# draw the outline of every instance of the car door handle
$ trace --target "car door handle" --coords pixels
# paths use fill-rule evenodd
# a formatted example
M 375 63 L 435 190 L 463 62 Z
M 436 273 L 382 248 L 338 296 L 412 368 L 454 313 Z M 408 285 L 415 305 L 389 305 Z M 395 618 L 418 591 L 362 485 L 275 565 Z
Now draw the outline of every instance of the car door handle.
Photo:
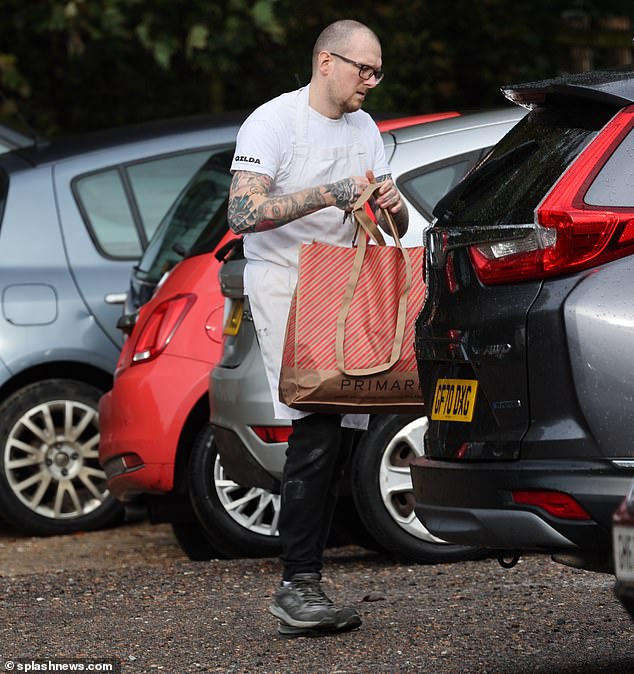
M 118 293 L 109 293 L 105 295 L 104 299 L 107 304 L 123 304 L 127 297 L 127 292 L 120 292 Z

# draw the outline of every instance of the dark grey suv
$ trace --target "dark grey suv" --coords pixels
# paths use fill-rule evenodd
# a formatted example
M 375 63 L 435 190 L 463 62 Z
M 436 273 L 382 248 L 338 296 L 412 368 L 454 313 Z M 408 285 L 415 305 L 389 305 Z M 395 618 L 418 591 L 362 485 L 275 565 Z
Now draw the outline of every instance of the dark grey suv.
M 429 296 L 417 324 L 416 342 L 429 422 L 424 456 L 413 461 L 412 474 L 417 514 L 431 532 L 447 540 L 512 552 L 540 551 L 577 566 L 606 569 L 611 567 L 611 518 L 634 475 L 634 301 L 631 289 L 634 282 L 634 67 L 507 87 L 506 97 L 531 109 L 528 115 L 498 143 L 486 160 L 435 207 L 436 222 L 427 234 L 426 278 Z
M 98 462 L 98 400 L 111 386 L 122 338 L 116 326 L 128 286 L 131 270 L 169 208 L 196 170 L 216 151 L 233 147 L 240 119 L 203 117 L 142 125 L 19 149 L 0 156 L 0 473 L 0 518 L 27 533 L 44 534 L 99 527 L 113 519 L 121 509 L 106 489 L 105 475 Z

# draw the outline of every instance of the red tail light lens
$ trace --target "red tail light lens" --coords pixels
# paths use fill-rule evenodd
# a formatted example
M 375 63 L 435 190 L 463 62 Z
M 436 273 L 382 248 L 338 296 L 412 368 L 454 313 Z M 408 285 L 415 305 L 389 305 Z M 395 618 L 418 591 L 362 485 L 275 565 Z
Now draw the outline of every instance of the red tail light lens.
M 133 364 L 149 361 L 157 357 L 168 345 L 189 310 L 194 303 L 196 298 L 194 294 L 182 294 L 164 301 L 155 308 L 147 319 L 134 345 L 132 360 Z
M 588 520 L 592 519 L 590 516 L 576 500 L 569 495 L 562 492 L 552 491 L 514 491 L 512 495 L 514 503 L 521 505 L 530 505 L 538 507 L 544 510 L 553 516 L 564 519 L 583 520 Z
M 259 439 L 267 443 L 280 443 L 287 442 L 292 430 L 292 426 L 250 426 Z
M 583 199 L 593 181 L 607 160 L 634 126 L 634 106 L 630 106 L 616 115 L 581 153 L 566 171 L 537 208 L 534 232 L 522 239 L 475 246 L 470 249 L 471 259 L 479 279 L 486 284 L 491 284 L 536 279 L 565 274 L 599 265 L 634 252 L 634 239 L 632 225 L 634 210 L 630 207 L 603 207 L 586 204 Z

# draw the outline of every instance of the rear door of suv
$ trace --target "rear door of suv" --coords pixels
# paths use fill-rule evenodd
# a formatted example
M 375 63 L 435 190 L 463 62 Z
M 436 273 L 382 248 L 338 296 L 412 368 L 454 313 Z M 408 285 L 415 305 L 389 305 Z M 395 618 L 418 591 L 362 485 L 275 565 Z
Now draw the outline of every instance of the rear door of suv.
M 547 107 L 535 109 L 499 143 L 478 170 L 465 179 L 437 205 L 434 213 L 438 220 L 428 234 L 427 280 L 429 296 L 417 325 L 417 349 L 425 397 L 431 422 L 426 438 L 428 455 L 437 458 L 483 459 L 498 460 L 519 458 L 522 440 L 532 419 L 529 402 L 528 317 L 543 289 L 543 279 L 553 272 L 542 252 L 554 243 L 548 240 L 554 231 L 535 222 L 538 208 L 565 171 L 617 111 L 619 106 L 578 101 L 573 95 Z M 563 281 L 559 290 L 564 295 L 574 287 L 574 280 Z M 557 327 L 544 322 L 543 328 L 557 334 Z

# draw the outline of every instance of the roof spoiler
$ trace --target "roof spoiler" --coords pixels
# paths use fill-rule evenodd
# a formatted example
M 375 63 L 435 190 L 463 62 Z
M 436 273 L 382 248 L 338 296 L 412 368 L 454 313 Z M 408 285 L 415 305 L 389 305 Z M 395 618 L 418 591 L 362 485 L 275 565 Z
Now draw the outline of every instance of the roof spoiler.
M 548 104 L 548 99 L 553 96 L 569 96 L 609 104 L 620 106 L 634 103 L 634 65 L 630 65 L 620 68 L 591 71 L 544 80 L 500 87 L 502 92 L 506 98 L 516 104 L 529 109 Z

